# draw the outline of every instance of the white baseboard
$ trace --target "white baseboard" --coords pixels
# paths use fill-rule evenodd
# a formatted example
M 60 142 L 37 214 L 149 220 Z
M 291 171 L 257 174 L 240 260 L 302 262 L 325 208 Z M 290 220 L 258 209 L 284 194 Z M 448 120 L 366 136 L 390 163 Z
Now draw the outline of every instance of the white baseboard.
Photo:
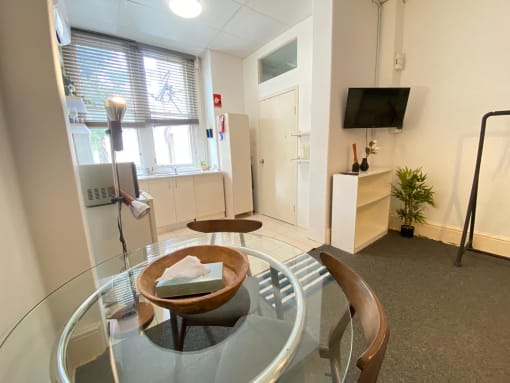
M 451 226 L 445 226 L 429 223 L 415 225 L 415 235 L 424 237 L 459 246 L 462 235 L 462 228 Z M 473 247 L 476 249 L 510 258 L 510 238 L 491 234 L 475 232 L 473 238 Z M 390 219 L 390 228 L 394 230 L 400 230 L 401 222 L 398 218 L 392 216 Z
M 98 357 L 104 352 L 106 345 L 106 340 L 104 331 L 102 321 L 98 321 L 81 327 L 74 332 L 72 337 L 69 341 L 68 348 L 68 368 L 72 373 L 73 377 L 76 370 L 76 368 L 92 361 Z

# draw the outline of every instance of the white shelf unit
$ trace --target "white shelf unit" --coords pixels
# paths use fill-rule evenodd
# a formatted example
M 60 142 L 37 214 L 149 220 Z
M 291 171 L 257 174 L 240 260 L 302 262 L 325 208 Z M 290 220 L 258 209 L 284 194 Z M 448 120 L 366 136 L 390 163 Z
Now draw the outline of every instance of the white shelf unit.
M 357 175 L 352 173 L 340 174 L 334 174 L 333 179 L 332 212 L 331 245 L 353 254 L 358 252 L 388 233 L 392 169 L 378 168 L 380 169 L 370 169 L 366 172 L 361 172 Z
M 309 163 L 310 151 L 310 140 L 309 142 L 310 132 L 308 131 L 303 132 L 299 131 L 290 135 L 298 138 L 298 157 L 293 159 L 292 160 L 298 163 Z

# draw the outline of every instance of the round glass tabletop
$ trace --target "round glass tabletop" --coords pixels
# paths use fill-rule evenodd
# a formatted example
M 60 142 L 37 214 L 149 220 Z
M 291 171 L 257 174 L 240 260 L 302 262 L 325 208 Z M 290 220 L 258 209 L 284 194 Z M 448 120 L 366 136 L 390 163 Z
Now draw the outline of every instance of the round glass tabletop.
M 306 382 L 331 381 L 328 342 L 330 335 L 348 309 L 348 303 L 343 293 L 322 264 L 312 256 L 276 239 L 253 234 L 216 233 L 191 235 L 150 245 L 129 253 L 131 268 L 123 272 L 122 258 L 116 257 L 86 272 L 53 293 L 24 318 L 3 342 L 0 351 L 0 369 L 20 350 L 28 353 L 16 363 L 16 369 L 28 365 L 31 358 L 39 360 L 40 370 L 53 381 L 68 382 L 188 382 L 197 381 L 220 382 Z M 232 299 L 218 309 L 202 314 L 183 317 L 146 301 L 137 290 L 136 279 L 145 266 L 157 259 L 178 249 L 203 244 L 213 244 L 234 247 L 248 256 L 250 271 L 241 288 Z M 44 334 L 48 339 L 46 351 L 41 354 L 39 345 L 32 350 L 26 350 L 28 338 L 45 322 L 52 323 L 52 331 Z M 349 320 L 341 341 L 341 373 L 344 378 L 349 365 L 352 344 L 352 327 Z M 40 358 L 49 362 L 45 372 Z

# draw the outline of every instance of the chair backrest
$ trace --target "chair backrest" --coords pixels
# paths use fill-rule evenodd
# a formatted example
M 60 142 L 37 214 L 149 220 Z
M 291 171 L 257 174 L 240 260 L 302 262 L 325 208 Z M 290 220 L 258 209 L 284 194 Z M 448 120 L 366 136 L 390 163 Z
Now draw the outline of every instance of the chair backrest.
M 356 313 L 361 323 L 364 335 L 368 345 L 357 361 L 357 366 L 361 371 L 358 381 L 360 383 L 371 383 L 376 382 L 386 349 L 389 336 L 389 329 L 385 317 L 381 303 L 373 291 L 359 274 L 337 258 L 330 254 L 321 252 L 320 257 L 322 261 L 344 292 L 351 306 L 351 313 Z
M 219 219 L 215 220 L 207 220 L 188 222 L 187 227 L 195 231 L 204 233 L 223 232 L 227 232 L 246 233 L 254 231 L 262 227 L 262 222 L 256 220 L 240 219 Z

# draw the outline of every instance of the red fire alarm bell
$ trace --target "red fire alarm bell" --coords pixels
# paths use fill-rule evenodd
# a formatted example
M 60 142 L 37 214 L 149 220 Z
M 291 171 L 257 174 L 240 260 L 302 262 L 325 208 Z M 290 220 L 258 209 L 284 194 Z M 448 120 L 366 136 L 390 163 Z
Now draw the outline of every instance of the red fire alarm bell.
M 221 108 L 222 106 L 222 98 L 221 94 L 213 94 L 214 106 L 216 108 Z

